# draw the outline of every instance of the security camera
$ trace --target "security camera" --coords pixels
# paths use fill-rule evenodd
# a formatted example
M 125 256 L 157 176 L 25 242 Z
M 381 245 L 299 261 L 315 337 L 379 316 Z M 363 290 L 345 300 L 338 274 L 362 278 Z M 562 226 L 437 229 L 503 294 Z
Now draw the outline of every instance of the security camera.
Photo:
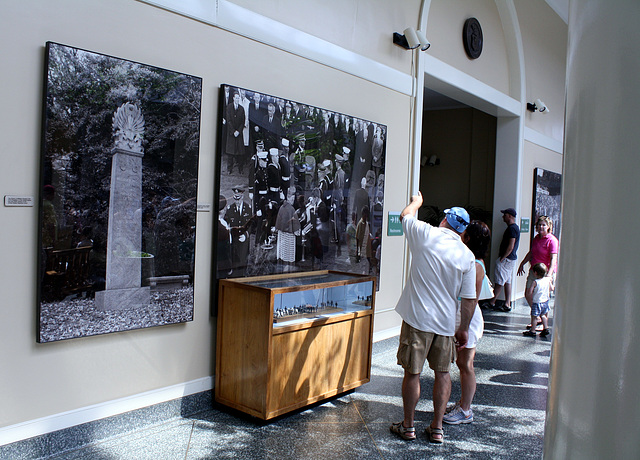
M 425 34 L 420 30 L 416 30 L 416 34 L 420 43 L 419 42 L 420 50 L 422 51 L 426 51 L 431 45 L 430 43 L 427 39 Z
M 425 33 L 419 30 L 416 30 L 412 27 L 408 27 L 403 31 L 403 35 L 396 32 L 393 35 L 393 43 L 402 47 L 405 49 L 413 49 L 420 48 L 421 51 L 425 51 L 429 48 L 431 44 L 426 38 Z
M 420 46 L 420 42 L 417 33 L 417 31 L 411 27 L 409 27 L 404 30 L 404 35 L 408 44 L 410 49 L 414 49 Z
M 535 99 L 534 103 L 527 103 L 527 110 L 528 110 L 532 112 L 538 111 L 545 114 L 550 112 L 550 111 L 544 102 L 539 99 Z
M 546 106 L 544 102 L 539 99 L 536 99 L 535 104 L 537 108 L 538 111 L 542 113 L 548 113 L 549 111 L 548 107 Z

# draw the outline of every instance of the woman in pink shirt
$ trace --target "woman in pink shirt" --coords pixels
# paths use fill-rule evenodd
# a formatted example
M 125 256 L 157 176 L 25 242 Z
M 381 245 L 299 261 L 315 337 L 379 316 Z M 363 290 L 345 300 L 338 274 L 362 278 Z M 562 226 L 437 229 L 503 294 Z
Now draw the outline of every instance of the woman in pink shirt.
M 524 275 L 524 266 L 528 261 L 531 267 L 539 263 L 544 263 L 549 269 L 546 276 L 553 276 L 556 270 L 558 250 L 558 239 L 551 233 L 553 224 L 550 218 L 546 216 L 540 216 L 537 221 L 535 226 L 538 233 L 533 239 L 530 251 L 525 256 L 519 266 L 517 274 Z M 527 288 L 536 280 L 530 269 L 527 279 Z

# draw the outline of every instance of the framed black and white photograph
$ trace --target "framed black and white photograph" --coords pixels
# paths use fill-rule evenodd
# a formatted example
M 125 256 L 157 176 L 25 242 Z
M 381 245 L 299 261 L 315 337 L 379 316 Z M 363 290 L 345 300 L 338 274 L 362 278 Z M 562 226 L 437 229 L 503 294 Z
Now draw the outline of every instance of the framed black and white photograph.
M 379 275 L 383 216 L 387 127 L 383 124 L 257 91 L 225 84 L 221 86 L 219 117 L 218 180 L 216 270 L 218 279 L 326 269 L 355 273 Z
M 540 168 L 534 168 L 534 185 L 533 226 L 540 216 L 546 216 L 550 218 L 553 223 L 553 227 L 551 233 L 559 239 L 560 235 L 562 219 L 561 211 L 562 195 L 561 197 L 562 176 L 561 174 L 553 172 Z M 534 237 L 534 231 L 530 234 Z
M 38 342 L 46 342 L 183 322 L 193 320 L 193 289 L 196 207 L 202 80 L 197 77 L 55 43 L 47 42 L 46 49 L 41 179 L 39 254 Z

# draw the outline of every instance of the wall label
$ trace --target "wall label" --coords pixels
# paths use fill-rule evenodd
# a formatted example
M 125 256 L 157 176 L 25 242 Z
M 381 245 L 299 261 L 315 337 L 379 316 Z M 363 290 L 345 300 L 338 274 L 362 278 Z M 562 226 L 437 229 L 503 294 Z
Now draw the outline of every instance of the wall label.
M 34 207 L 34 196 L 24 196 L 4 195 L 4 203 L 5 207 Z
M 528 233 L 530 230 L 530 219 L 528 218 L 521 218 L 520 221 L 520 229 L 521 233 Z

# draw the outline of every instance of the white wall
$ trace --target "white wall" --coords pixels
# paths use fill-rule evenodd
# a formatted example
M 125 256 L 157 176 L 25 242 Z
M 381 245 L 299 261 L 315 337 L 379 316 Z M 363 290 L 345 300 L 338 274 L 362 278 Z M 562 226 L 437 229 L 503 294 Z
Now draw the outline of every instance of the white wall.
M 0 7 L 0 95 L 5 107 L 0 116 L 3 144 L 0 154 L 6 165 L 0 172 L 1 194 L 29 195 L 38 198 L 42 85 L 45 41 L 53 41 L 203 77 L 198 202 L 212 203 L 214 192 L 218 87 L 225 82 L 300 101 L 386 124 L 389 132 L 387 143 L 387 186 L 384 211 L 399 211 L 405 206 L 413 178 L 411 84 L 418 68 L 413 53 L 391 44 L 391 33 L 418 24 L 420 1 L 400 2 L 349 0 L 328 5 L 338 13 L 331 18 L 324 3 L 266 0 L 253 7 L 278 12 L 277 20 L 294 27 L 304 19 L 321 17 L 354 31 L 350 38 L 341 26 L 340 32 L 314 24 L 300 25 L 302 32 L 286 52 L 268 44 L 271 40 L 284 48 L 287 36 L 273 20 L 258 33 L 242 21 L 251 14 L 228 15 L 234 7 L 251 6 L 255 2 L 176 1 L 176 5 L 197 5 L 208 19 L 196 20 L 136 0 L 35 0 L 26 2 L 4 1 Z M 210 387 L 214 367 L 215 319 L 209 316 L 213 214 L 198 212 L 194 322 L 46 344 L 36 344 L 36 262 L 37 208 L 0 208 L 0 288 L 3 294 L 0 310 L 0 364 L 0 442 L 27 433 L 22 423 L 34 425 L 41 432 L 60 428 L 61 415 L 90 408 L 88 419 Z M 515 112 L 508 76 L 507 41 L 491 38 L 495 46 L 481 65 L 461 67 L 459 52 L 431 59 L 435 74 L 446 83 L 476 84 L 474 73 L 489 83 L 480 82 L 478 94 L 485 95 L 500 112 Z M 394 237 L 383 239 L 382 283 L 378 296 L 375 329 L 379 337 L 394 332 L 401 321 L 392 310 L 403 286 L 405 251 L 403 238 Z M 511 0 L 485 1 L 473 13 L 492 28 L 499 27 L 496 5 Z M 459 3 L 444 17 L 456 31 L 464 21 Z M 450 39 L 436 30 L 427 33 L 435 48 L 443 47 Z M 222 20 L 215 15 L 222 10 L 226 12 Z M 461 49 L 460 31 L 455 34 Z M 219 28 L 210 24 L 220 19 Z M 221 10 L 210 9 L 217 3 Z
M 429 10 L 428 29 L 428 37 L 433 42 L 428 54 L 446 63 L 466 74 L 471 75 L 476 79 L 505 94 L 510 95 L 507 53 L 502 23 L 495 1 L 489 0 L 476 0 L 472 1 L 458 0 L 432 0 Z M 475 17 L 479 22 L 482 28 L 483 38 L 483 50 L 481 56 L 475 60 L 469 59 L 464 51 L 462 39 L 462 33 L 464 22 L 471 17 Z
M 385 0 L 325 0 L 318 2 L 302 2 L 298 0 L 230 0 L 230 2 L 309 34 L 316 37 L 320 37 L 343 48 L 406 73 L 410 64 L 411 54 L 393 44 L 391 38 L 393 32 L 401 33 L 408 25 L 418 29 L 418 23 L 421 0 L 403 0 L 401 5 L 396 2 Z
M 0 115 L 4 141 L 2 155 L 8 166 L 0 171 L 2 194 L 38 196 L 42 85 L 45 42 L 49 40 L 203 77 L 203 90 L 198 201 L 211 204 L 214 191 L 218 87 L 226 82 L 377 121 L 389 126 L 387 173 L 396 180 L 385 195 L 389 209 L 401 209 L 405 202 L 408 150 L 409 96 L 240 36 L 143 3 L 129 0 L 116 0 L 111 2 L 58 0 L 50 1 L 3 3 L 0 24 L 1 49 L 0 92 L 5 108 Z M 47 344 L 35 344 L 36 312 L 36 263 L 37 207 L 29 208 L 0 208 L 0 248 L 3 260 L 0 282 L 3 294 L 0 342 L 3 350 L 13 350 L 2 354 L 0 389 L 0 427 L 183 383 L 210 378 L 214 370 L 215 320 L 210 317 L 212 213 L 198 213 L 194 322 Z M 381 309 L 394 303 L 402 283 L 402 271 L 394 268 L 394 253 L 403 253 L 402 238 L 397 238 L 385 246 L 382 282 L 378 303 Z M 386 328 L 378 320 L 375 328 Z
M 532 102 L 539 98 L 551 109 L 548 114 L 525 112 L 525 123 L 528 128 L 559 142 L 563 141 L 564 115 L 564 86 L 559 84 L 565 77 L 565 71 L 567 54 L 566 46 L 557 46 L 557 43 L 567 43 L 567 25 L 544 1 L 514 0 L 522 35 L 526 88 L 525 96 L 527 102 Z

